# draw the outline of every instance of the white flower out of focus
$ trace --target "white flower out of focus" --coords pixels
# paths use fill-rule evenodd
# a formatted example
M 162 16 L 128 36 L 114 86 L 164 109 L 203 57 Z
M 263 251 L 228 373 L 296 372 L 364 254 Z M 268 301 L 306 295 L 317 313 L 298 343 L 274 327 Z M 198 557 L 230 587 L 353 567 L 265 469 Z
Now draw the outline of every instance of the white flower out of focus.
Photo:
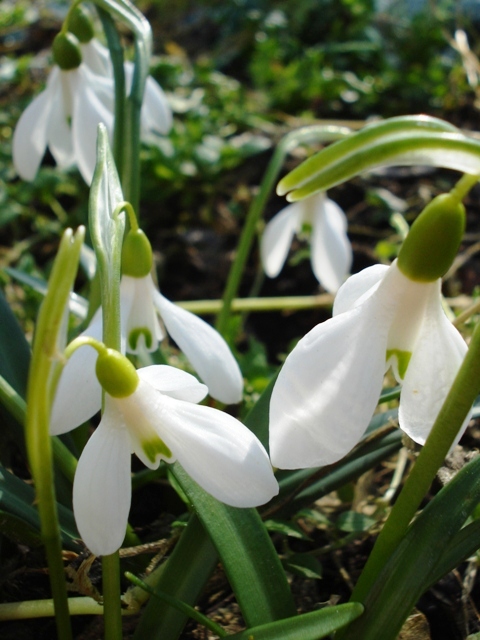
M 16 126 L 13 138 L 13 163 L 20 177 L 28 181 L 33 181 L 48 147 L 58 167 L 64 170 L 76 164 L 87 185 L 91 183 L 96 161 L 96 150 L 97 128 L 100 123 L 104 124 L 111 139 L 113 135 L 114 117 L 114 90 L 113 69 L 107 49 L 94 39 L 85 44 L 78 44 L 79 60 L 77 67 L 63 69 L 55 64 L 48 77 L 45 89 L 33 100 L 22 114 Z M 152 133 L 167 134 L 172 125 L 172 116 L 165 94 L 152 78 L 147 79 L 141 115 L 142 136 L 146 137 Z M 127 90 L 131 87 L 133 72 L 133 63 L 125 62 L 125 70 Z
M 349 274 L 352 262 L 352 249 L 347 234 L 347 222 L 345 214 L 337 204 L 322 192 L 309 198 L 286 206 L 269 221 L 262 236 L 260 250 L 262 263 L 265 273 L 272 278 L 278 276 L 286 260 L 294 235 L 300 233 L 304 225 L 311 226 L 311 262 L 314 275 L 322 286 L 331 293 L 335 293 Z
M 463 234 L 465 213 L 462 205 L 450 194 L 433 200 L 413 225 L 396 261 L 389 267 L 378 265 L 367 269 L 349 278 L 339 291 L 335 300 L 332 318 L 312 329 L 296 346 L 287 358 L 280 372 L 271 396 L 270 411 L 270 455 L 274 466 L 287 469 L 322 466 L 337 462 L 358 443 L 368 426 L 380 396 L 386 370 L 391 366 L 396 379 L 402 386 L 399 409 L 399 425 L 417 444 L 425 442 L 467 351 L 466 343 L 444 313 L 441 296 L 441 278 L 452 262 Z M 457 436 L 457 443 L 470 420 L 468 414 Z
M 158 468 L 161 460 L 171 463 L 178 461 L 189 475 L 206 491 L 222 502 L 237 507 L 254 507 L 265 503 L 278 493 L 278 486 L 266 451 L 254 434 L 235 418 L 216 409 L 196 404 L 207 395 L 207 388 L 188 373 L 165 365 L 150 366 L 137 371 L 128 363 L 136 377 L 134 388 L 123 391 L 114 398 L 106 388 L 104 411 L 101 421 L 82 452 L 75 475 L 73 490 L 73 508 L 79 532 L 88 548 L 96 555 L 107 555 L 116 551 L 123 543 L 131 500 L 131 452 L 135 453 L 146 466 L 152 469 Z

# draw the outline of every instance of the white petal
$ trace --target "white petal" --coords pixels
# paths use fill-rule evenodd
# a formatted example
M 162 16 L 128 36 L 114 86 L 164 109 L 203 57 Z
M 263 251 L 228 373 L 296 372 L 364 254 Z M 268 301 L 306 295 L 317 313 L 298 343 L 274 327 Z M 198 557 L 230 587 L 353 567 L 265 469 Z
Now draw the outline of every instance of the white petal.
M 311 258 L 313 271 L 317 279 L 327 291 L 335 293 L 344 281 L 350 270 L 352 262 L 352 248 L 346 233 L 346 218 L 344 213 L 336 203 L 326 197 L 321 206 L 316 211 L 313 226 L 311 245 Z
M 332 312 L 334 316 L 349 310 L 355 306 L 364 302 L 366 297 L 370 296 L 376 289 L 388 270 L 388 266 L 378 264 L 367 268 L 349 277 L 336 294 Z
M 46 89 L 33 100 L 22 114 L 16 126 L 13 137 L 12 151 L 15 168 L 22 179 L 30 181 L 34 179 L 44 155 L 47 144 L 47 129 L 53 104 L 60 99 L 59 70 L 55 67 L 51 72 Z
M 87 547 L 96 555 L 109 555 L 119 549 L 124 540 L 131 500 L 130 459 L 130 439 L 120 414 L 108 404 L 107 395 L 104 417 L 84 448 L 77 467 L 73 489 L 73 507 L 78 530 Z
M 109 50 L 104 46 L 94 37 L 90 42 L 81 45 L 82 61 L 92 72 L 102 76 L 111 77 L 113 76 L 113 70 L 110 58 Z
M 172 113 L 167 99 L 163 90 L 157 82 L 149 75 L 146 80 L 141 113 L 141 117 L 142 137 L 152 132 L 157 132 L 163 134 L 167 134 L 170 130 L 173 122 Z M 130 92 L 132 84 L 134 68 L 134 64 L 129 61 L 124 62 L 126 88 L 127 94 Z
M 268 277 L 274 278 L 279 274 L 286 260 L 293 237 L 298 228 L 301 219 L 304 205 L 301 201 L 287 206 L 278 213 L 269 221 L 264 230 L 261 240 L 260 251 L 263 268 Z
M 231 416 L 213 408 L 181 401 L 157 394 L 157 407 L 150 407 L 152 419 L 157 418 L 159 435 L 171 450 L 189 475 L 209 493 L 222 502 L 237 507 L 251 507 L 266 503 L 278 492 L 278 486 L 267 454 L 260 442 L 248 428 Z
M 157 315 L 152 298 L 154 289 L 154 285 L 150 275 L 143 278 L 137 278 L 123 275 L 121 279 L 120 289 L 122 313 L 122 333 L 126 338 L 126 346 L 127 352 L 136 354 L 143 350 L 151 352 L 156 351 L 158 347 L 158 341 L 164 337 Z
M 146 132 L 158 132 L 165 135 L 170 131 L 173 122 L 172 113 L 165 94 L 159 84 L 149 75 L 146 82 L 144 98 L 141 114 L 142 129 Z
M 50 117 L 47 129 L 47 136 L 48 146 L 58 166 L 63 169 L 70 167 L 75 161 L 73 146 L 72 130 L 66 118 L 70 115 L 67 111 L 69 108 L 68 104 L 71 104 L 71 96 L 65 96 L 64 92 L 70 91 L 69 82 L 64 73 L 60 74 L 62 89 L 62 95 L 53 101 Z
M 382 388 L 388 328 L 395 313 L 397 304 L 395 295 L 390 295 L 390 271 L 377 292 L 364 303 L 317 326 L 301 340 L 287 358 L 280 372 L 273 390 L 270 405 L 270 455 L 274 466 L 286 469 L 303 468 L 327 465 L 339 460 L 355 446 L 368 426 Z
M 103 122 L 111 138 L 113 134 L 113 81 L 89 72 L 87 67 L 83 66 L 69 73 L 73 98 L 72 128 L 74 152 L 78 168 L 87 184 L 91 183 L 96 162 L 97 125 Z
M 193 314 L 170 302 L 155 289 L 153 295 L 154 303 L 159 312 L 169 334 L 185 354 L 200 377 L 207 386 L 211 396 L 227 404 L 237 403 L 242 399 L 243 387 L 243 380 L 241 372 L 226 342 L 212 326 Z
M 455 327 L 448 320 L 442 308 L 439 287 L 430 289 L 423 322 L 407 371 L 402 389 L 399 410 L 399 426 L 416 442 L 424 444 L 451 386 L 466 353 L 467 347 L 463 339 Z M 464 422 L 457 438 L 458 442 L 470 419 L 470 414 Z
M 98 352 L 90 346 L 81 346 L 69 359 L 62 372 L 57 388 L 50 421 L 50 432 L 53 436 L 65 433 L 79 426 L 88 420 L 100 410 L 102 393 L 101 387 L 95 375 L 95 366 Z M 101 309 L 99 309 L 92 318 L 92 322 L 81 335 L 89 336 L 98 340 L 102 340 L 102 322 Z
M 153 365 L 148 367 L 140 368 L 137 372 L 141 380 L 148 382 L 153 388 L 170 397 L 190 402 L 197 403 L 204 399 L 208 393 L 208 389 L 206 385 L 202 384 L 192 375 L 177 368 L 166 365 Z

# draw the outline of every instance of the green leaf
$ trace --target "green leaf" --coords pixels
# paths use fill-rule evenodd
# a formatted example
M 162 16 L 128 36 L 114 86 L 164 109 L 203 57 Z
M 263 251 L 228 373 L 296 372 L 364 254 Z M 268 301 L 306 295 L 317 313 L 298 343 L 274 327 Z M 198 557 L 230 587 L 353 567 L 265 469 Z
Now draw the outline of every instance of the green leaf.
M 353 621 L 363 613 L 363 606 L 359 603 L 349 603 L 341 605 L 329 607 L 272 623 L 250 628 L 245 631 L 228 636 L 232 640 L 319 640 L 328 636 L 337 630 Z
M 43 295 L 47 293 L 48 283 L 44 280 L 38 278 L 14 268 L 6 267 L 5 272 L 15 279 L 30 287 L 35 291 Z M 76 316 L 81 319 L 85 319 L 88 312 L 88 304 L 87 300 L 74 292 L 70 292 L 69 305 L 69 310 Z
M 270 519 L 272 520 L 266 520 L 264 524 L 268 531 L 280 533 L 286 536 L 293 537 L 299 539 L 308 540 L 310 539 L 300 527 L 294 523 L 287 521 L 276 520 Z
M 222 561 L 225 571 L 236 597 L 247 625 L 253 626 L 281 619 L 294 614 L 296 610 L 283 568 L 273 545 L 263 523 L 255 509 L 241 509 L 228 506 L 218 501 L 207 493 L 192 480 L 179 464 L 175 463 L 172 469 L 185 494 L 189 497 L 196 512 L 210 536 Z
M 218 555 L 207 533 L 196 515 L 192 515 L 188 524 L 182 534 L 171 555 L 166 562 L 160 569 L 159 579 L 155 586 L 160 591 L 164 591 L 173 597 L 193 606 L 218 562 Z M 161 602 L 152 598 L 147 605 L 143 614 L 136 628 L 134 636 L 135 640 L 177 640 L 188 618 L 186 614 L 180 615 L 176 609 L 166 602 Z
M 365 600 L 365 615 L 345 632 L 342 638 L 352 640 L 360 638 L 382 638 L 382 640 L 395 640 L 403 624 L 420 596 L 431 585 L 432 579 L 439 578 L 439 569 L 449 568 L 452 558 L 448 550 L 457 546 L 459 532 L 468 517 L 480 500 L 480 455 L 463 468 L 437 495 L 423 510 L 410 526 L 406 534 L 390 558 L 383 567 Z
M 370 125 L 358 133 L 325 149 L 303 163 L 281 181 L 277 188 L 279 195 L 289 192 L 288 201 L 296 201 L 350 179 L 354 176 L 366 171 L 392 165 L 416 165 L 421 164 L 448 168 L 471 174 L 480 174 L 480 143 L 476 140 L 465 136 L 446 122 L 424 116 L 411 116 L 407 118 L 393 118 L 378 124 Z
M 282 563 L 286 571 L 287 571 L 305 578 L 314 579 L 321 579 L 323 571 L 322 565 L 317 558 L 307 553 L 297 553 L 291 555 L 284 559 Z
M 341 531 L 348 532 L 361 532 L 366 531 L 374 525 L 376 520 L 361 513 L 353 511 L 348 511 L 339 515 L 336 521 L 336 525 Z

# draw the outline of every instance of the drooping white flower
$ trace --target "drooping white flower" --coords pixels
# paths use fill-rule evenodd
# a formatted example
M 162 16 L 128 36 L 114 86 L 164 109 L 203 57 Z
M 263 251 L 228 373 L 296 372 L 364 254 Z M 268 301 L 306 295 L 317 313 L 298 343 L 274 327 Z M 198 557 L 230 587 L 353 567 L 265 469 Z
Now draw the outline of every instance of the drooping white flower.
M 243 378 L 238 365 L 226 342 L 214 328 L 199 317 L 169 301 L 156 288 L 150 275 L 140 278 L 123 275 L 120 284 L 122 351 L 135 354 L 143 350 L 152 352 L 158 349 L 158 341 L 165 337 L 159 318 L 172 338 L 184 353 L 207 387 L 211 396 L 227 405 L 241 402 L 243 391 Z M 101 389 L 94 373 L 97 354 L 93 347 L 85 346 L 74 353 L 65 366 L 58 384 L 58 389 L 52 409 L 50 432 L 54 435 L 65 433 L 87 421 L 101 409 Z M 101 340 L 102 334 L 102 316 L 99 308 L 89 325 L 81 335 Z
M 141 114 L 141 127 L 142 137 L 146 138 L 153 133 L 165 135 L 170 131 L 173 122 L 171 110 L 166 96 L 162 88 L 150 75 L 146 81 Z M 109 50 L 94 37 L 90 42 L 81 45 L 82 59 L 89 69 L 98 75 L 108 78 L 113 78 L 113 70 Z M 134 64 L 130 61 L 124 61 L 126 92 L 128 96 L 130 92 L 134 73 Z
M 322 192 L 307 199 L 288 205 L 272 218 L 266 226 L 262 238 L 260 247 L 262 264 L 266 274 L 273 279 L 279 274 L 286 260 L 293 237 L 305 225 L 311 226 L 311 262 L 314 275 L 326 290 L 333 293 L 337 291 L 349 273 L 352 261 L 352 249 L 347 234 L 347 221 L 344 213 L 340 207 Z
M 20 117 L 13 136 L 13 162 L 20 177 L 30 181 L 34 179 L 46 150 L 47 146 L 59 167 L 63 169 L 76 165 L 87 184 L 91 183 L 96 160 L 97 125 L 103 123 L 112 138 L 114 122 L 114 84 L 112 66 L 106 49 L 95 39 L 81 46 L 83 60 L 77 68 L 64 70 L 55 65 L 50 72 L 45 89 L 30 104 Z M 147 79 L 141 117 L 142 137 L 154 132 L 166 134 L 172 125 L 172 116 L 165 96 L 161 88 L 151 77 Z M 133 72 L 133 63 L 125 62 L 125 69 L 127 90 L 131 87 Z
M 399 411 L 399 426 L 415 441 L 423 445 L 430 431 L 467 350 L 464 340 L 447 318 L 442 307 L 440 290 L 441 280 L 426 282 L 415 281 L 405 276 L 395 262 L 389 267 L 377 265 L 350 277 L 339 291 L 334 306 L 334 317 L 311 330 L 296 346 L 287 358 L 274 387 L 270 407 L 270 453 L 273 465 L 282 468 L 300 468 L 326 465 L 337 461 L 350 451 L 361 438 L 371 419 L 380 395 L 386 369 L 391 365 L 397 381 L 402 384 Z M 457 442 L 469 422 L 468 415 L 458 435 Z
M 59 167 L 65 169 L 76 163 L 85 181 L 90 185 L 95 164 L 97 125 L 102 122 L 110 133 L 113 129 L 113 80 L 93 73 L 84 63 L 77 68 L 65 71 L 56 66 L 52 70 L 48 78 L 46 87 L 30 104 L 22 114 L 16 126 L 13 138 L 13 162 L 20 177 L 30 181 L 34 179 L 46 150 L 47 146 Z
M 79 460 L 73 487 L 73 506 L 78 529 L 88 548 L 96 555 L 108 555 L 117 550 L 123 542 L 131 500 L 130 455 L 133 451 L 148 468 L 156 469 L 162 460 L 170 463 L 178 460 L 189 475 L 209 493 L 222 502 L 237 507 L 251 507 L 266 503 L 279 491 L 267 453 L 259 441 L 250 430 L 232 416 L 207 406 L 197 405 L 207 393 L 207 388 L 189 374 L 169 366 L 157 365 L 138 370 L 139 383 L 133 393 L 124 397 L 113 397 L 106 392 L 104 412 L 101 422 L 89 440 Z
M 139 278 L 123 275 L 120 287 L 122 314 L 126 319 L 122 331 L 125 337 L 127 353 L 138 353 L 142 348 L 152 352 L 158 348 L 158 341 L 164 337 L 159 318 L 170 336 L 184 353 L 193 367 L 207 387 L 211 396 L 227 404 L 240 403 L 243 390 L 243 380 L 241 372 L 226 342 L 212 326 L 192 313 L 171 302 L 160 293 L 154 285 L 152 278 L 149 274 L 143 278 Z

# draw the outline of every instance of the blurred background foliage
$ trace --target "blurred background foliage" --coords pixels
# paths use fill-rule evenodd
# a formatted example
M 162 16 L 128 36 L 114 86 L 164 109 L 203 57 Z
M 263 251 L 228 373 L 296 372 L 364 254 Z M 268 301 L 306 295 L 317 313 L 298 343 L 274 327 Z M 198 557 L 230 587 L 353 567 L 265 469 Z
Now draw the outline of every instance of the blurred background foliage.
M 423 112 L 446 118 L 460 127 L 477 128 L 477 47 L 480 24 L 480 3 L 469 1 L 410 2 L 402 0 L 139 0 L 138 6 L 151 22 L 154 36 L 152 74 L 167 92 L 176 119 L 169 137 L 155 136 L 143 148 L 141 217 L 156 252 L 159 279 L 164 292 L 174 299 L 219 298 L 246 211 L 260 182 L 275 144 L 289 129 L 320 120 L 353 121 L 359 127 L 369 118 Z M 3 0 L 0 6 L 0 267 L 14 266 L 34 276 L 46 278 L 61 230 L 86 221 L 88 190 L 76 170 L 58 172 L 48 154 L 34 183 L 25 183 L 16 176 L 11 160 L 12 132 L 23 109 L 43 87 L 51 64 L 50 46 L 69 5 L 62 1 Z M 38 303 L 38 295 L 15 285 L 4 271 L 0 271 L 0 283 L 27 323 Z M 461 55 L 453 38 L 457 29 L 464 29 L 471 47 Z M 340 190 L 339 201 L 346 209 L 357 195 L 351 184 L 347 196 Z M 284 205 L 284 201 L 273 195 L 266 211 L 267 218 Z M 378 212 L 378 196 L 358 194 Z M 308 273 L 308 252 L 297 252 L 295 262 L 303 262 Z M 307 275 L 305 292 L 313 292 L 317 282 Z M 123 33 L 127 52 L 131 46 L 131 34 Z M 250 285 L 255 280 L 256 266 L 251 266 Z M 383 221 L 391 214 L 388 206 Z

